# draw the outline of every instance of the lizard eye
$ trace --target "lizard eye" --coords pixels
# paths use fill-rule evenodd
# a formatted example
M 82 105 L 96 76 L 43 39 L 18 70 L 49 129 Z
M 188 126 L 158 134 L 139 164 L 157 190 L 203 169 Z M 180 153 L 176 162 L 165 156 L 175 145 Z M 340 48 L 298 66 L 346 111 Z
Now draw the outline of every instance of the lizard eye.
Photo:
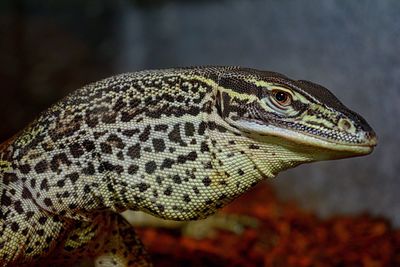
M 284 108 L 288 106 L 292 103 L 292 99 L 291 95 L 287 92 L 280 90 L 274 90 L 271 95 L 272 101 L 274 104 L 281 108 Z

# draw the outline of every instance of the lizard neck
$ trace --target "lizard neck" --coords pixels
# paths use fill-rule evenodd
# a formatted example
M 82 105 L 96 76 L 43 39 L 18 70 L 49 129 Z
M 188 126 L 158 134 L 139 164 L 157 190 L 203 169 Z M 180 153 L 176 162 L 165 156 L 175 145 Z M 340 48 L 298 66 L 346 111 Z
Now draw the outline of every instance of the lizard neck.
M 195 75 L 178 72 L 162 71 L 120 75 L 101 81 L 83 88 L 61 101 L 43 114 L 25 130 L 8 146 L 12 148 L 12 170 L 18 182 L 23 184 L 24 190 L 32 196 L 34 204 L 48 212 L 74 218 L 85 218 L 95 211 L 110 209 L 118 211 L 130 208 L 146 210 L 161 217 L 181 219 L 189 219 L 198 216 L 194 211 L 199 202 L 209 203 L 208 198 L 197 196 L 206 194 L 207 188 L 201 189 L 200 185 L 208 184 L 210 173 L 210 155 L 204 148 L 208 141 L 207 133 L 210 127 L 207 120 L 208 114 L 212 112 L 212 86 L 201 80 L 197 80 Z

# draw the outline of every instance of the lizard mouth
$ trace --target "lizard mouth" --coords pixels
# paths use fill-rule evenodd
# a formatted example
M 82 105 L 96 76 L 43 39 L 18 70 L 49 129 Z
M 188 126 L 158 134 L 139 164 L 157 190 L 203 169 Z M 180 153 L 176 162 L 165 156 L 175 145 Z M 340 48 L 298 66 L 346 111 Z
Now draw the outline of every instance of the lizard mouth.
M 297 144 L 304 145 L 310 147 L 314 147 L 322 149 L 331 151 L 335 153 L 346 155 L 346 157 L 366 155 L 372 153 L 372 152 L 377 144 L 377 138 L 375 134 L 368 133 L 364 134 L 365 138 L 364 137 L 360 138 L 360 141 L 356 143 L 345 142 L 336 140 L 334 139 L 324 138 L 317 135 L 308 134 L 307 132 L 301 132 L 293 131 L 286 129 L 279 128 L 272 126 L 268 126 L 274 129 L 270 133 L 271 135 L 283 138 L 291 141 Z
M 377 138 L 375 134 L 371 135 L 372 134 L 363 134 L 366 136 L 371 136 L 369 137 L 362 137 L 359 142 L 355 143 L 342 142 L 332 139 L 323 138 L 318 136 L 311 135 L 306 133 L 299 133 L 301 134 L 296 133 L 296 137 L 290 139 L 295 142 L 323 148 L 334 151 L 341 152 L 347 152 L 355 156 L 360 155 L 366 155 L 371 153 L 374 149 L 377 144 Z
M 258 134 L 264 137 L 275 137 L 280 139 L 279 142 L 283 142 L 288 144 L 292 143 L 297 144 L 300 149 L 302 146 L 308 150 L 316 149 L 333 152 L 330 154 L 336 154 L 340 157 L 348 157 L 366 155 L 371 153 L 377 144 L 377 139 L 376 134 L 372 131 L 359 133 L 356 141 L 346 141 L 346 139 L 336 139 L 316 134 L 313 134 L 306 131 L 301 131 L 269 125 L 262 125 L 256 122 L 248 120 L 243 120 L 238 123 L 241 128 L 245 129 Z

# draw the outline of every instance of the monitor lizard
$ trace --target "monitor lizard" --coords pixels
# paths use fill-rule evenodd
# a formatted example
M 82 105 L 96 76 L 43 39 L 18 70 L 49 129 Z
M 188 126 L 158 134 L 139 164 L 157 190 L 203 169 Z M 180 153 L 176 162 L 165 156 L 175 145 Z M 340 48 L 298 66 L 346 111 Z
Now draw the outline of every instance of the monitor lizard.
M 377 142 L 376 134 L 361 116 L 347 108 L 326 88 L 308 81 L 294 80 L 278 73 L 239 67 L 194 67 L 188 68 L 143 71 L 118 75 L 93 83 L 75 91 L 44 112 L 24 130 L 2 144 L 0 148 L 1 201 L 0 226 L 0 266 L 54 265 L 67 266 L 77 261 L 89 260 L 97 266 L 152 266 L 133 228 L 118 214 L 127 209 L 144 211 L 161 218 L 176 220 L 195 220 L 209 216 L 266 177 L 274 177 L 281 171 L 308 162 L 365 155 L 371 153 Z

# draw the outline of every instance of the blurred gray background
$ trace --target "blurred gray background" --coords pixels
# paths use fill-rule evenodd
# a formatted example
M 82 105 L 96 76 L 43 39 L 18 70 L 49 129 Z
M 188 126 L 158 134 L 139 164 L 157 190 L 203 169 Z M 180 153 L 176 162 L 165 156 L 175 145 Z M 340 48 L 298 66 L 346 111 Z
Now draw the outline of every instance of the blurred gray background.
M 356 214 L 366 212 L 387 217 L 398 227 L 400 226 L 400 133 L 400 1 L 377 1 L 373 0 L 357 1 L 310 0 L 296 1 L 283 0 L 177 1 L 160 0 L 112 1 L 28 1 L 16 0 L 0 2 L 0 84 L 1 88 L 0 109 L 0 136 L 2 141 L 23 127 L 42 110 L 69 92 L 89 82 L 117 73 L 152 68 L 199 65 L 238 65 L 281 72 L 293 78 L 310 80 L 324 85 L 337 95 L 345 104 L 364 116 L 379 135 L 379 145 L 372 155 L 366 157 L 305 165 L 281 174 L 270 182 L 276 189 L 282 199 L 295 200 L 308 210 L 317 212 L 322 216 L 332 216 L 338 214 Z

